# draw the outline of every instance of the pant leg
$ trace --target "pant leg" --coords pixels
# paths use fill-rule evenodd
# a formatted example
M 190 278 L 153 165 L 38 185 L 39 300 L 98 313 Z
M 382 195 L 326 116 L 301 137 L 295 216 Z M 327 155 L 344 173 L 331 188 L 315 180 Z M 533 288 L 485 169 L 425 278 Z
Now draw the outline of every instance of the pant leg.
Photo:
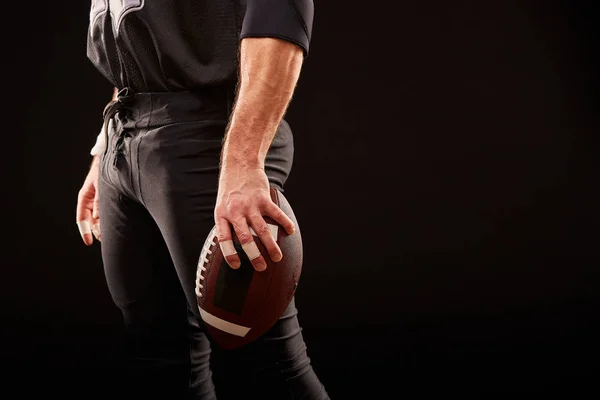
M 307 347 L 303 338 L 294 299 L 290 304 L 280 319 L 267 333 L 257 340 L 241 348 L 231 351 L 225 351 L 215 347 L 214 356 L 222 364 L 221 368 L 225 374 L 230 384 L 225 386 L 224 395 L 221 399 L 259 398 L 265 400 L 329 400 L 329 396 L 312 367 L 307 351 Z
M 139 148 L 140 160 L 141 192 L 144 202 L 159 226 L 170 252 L 183 288 L 186 294 L 191 315 L 190 324 L 196 335 L 204 330 L 198 310 L 195 289 L 195 279 L 198 260 L 205 239 L 214 224 L 214 207 L 217 195 L 220 151 L 226 120 L 205 121 L 171 124 L 149 131 L 143 138 Z M 311 367 L 296 315 L 296 309 L 292 303 L 282 318 L 264 338 L 246 350 L 225 355 L 228 373 L 218 380 L 223 383 L 221 390 L 217 384 L 217 393 L 220 399 L 224 398 L 229 388 L 239 387 L 239 382 L 254 382 L 255 393 L 251 393 L 248 386 L 234 398 L 289 399 L 327 399 L 327 395 Z M 278 131 L 266 161 L 266 171 L 271 184 L 281 189 L 290 171 L 293 157 L 293 145 L 290 127 L 284 121 Z M 235 368 L 245 362 L 249 370 L 237 370 L 237 374 L 230 374 Z M 192 368 L 195 374 L 194 357 L 197 350 L 193 349 Z
M 113 299 L 123 316 L 130 360 L 127 379 L 129 386 L 125 389 L 132 398 L 159 398 L 186 399 L 189 384 L 190 352 L 190 335 L 187 302 L 168 250 L 161 233 L 152 217 L 142 204 L 127 195 L 118 182 L 125 182 L 129 174 L 126 163 L 129 158 L 126 153 L 117 165 L 120 169 L 111 170 L 114 185 L 107 183 L 105 170 L 99 181 L 99 211 L 101 218 L 102 242 L 102 256 L 108 287 Z M 196 385 L 202 387 L 203 399 L 214 399 L 214 387 L 209 366 L 210 345 L 205 335 L 196 334 L 194 338 L 194 349 Z M 109 159 L 106 168 L 113 168 Z
M 139 156 L 140 192 L 144 202 L 160 230 L 175 266 L 179 286 L 185 295 L 188 327 L 191 341 L 190 354 L 190 386 L 189 399 L 208 399 L 206 380 L 206 356 L 208 344 L 205 328 L 199 316 L 195 291 L 196 270 L 200 253 L 206 237 L 214 224 L 213 212 L 218 180 L 218 160 L 224 128 L 223 121 L 172 124 L 149 130 L 140 141 Z

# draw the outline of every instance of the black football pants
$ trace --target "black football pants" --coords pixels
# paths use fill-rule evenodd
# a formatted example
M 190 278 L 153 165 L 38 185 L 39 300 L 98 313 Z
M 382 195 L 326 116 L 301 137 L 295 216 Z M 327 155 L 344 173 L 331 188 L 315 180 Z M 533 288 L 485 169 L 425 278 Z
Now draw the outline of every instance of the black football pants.
M 122 91 L 109 125 L 107 150 L 102 158 L 99 185 L 99 208 L 102 238 L 102 256 L 110 294 L 123 315 L 132 362 L 127 381 L 132 398 L 197 399 L 267 399 L 328 399 L 328 395 L 311 367 L 293 301 L 275 326 L 260 339 L 241 349 L 226 352 L 212 343 L 199 316 L 194 288 L 197 263 L 204 241 L 214 224 L 213 213 L 217 192 L 220 151 L 233 96 L 231 91 L 212 89 L 203 92 L 137 93 Z M 282 190 L 292 165 L 293 153 L 292 131 L 284 120 L 278 130 L 266 160 L 266 172 L 272 185 Z

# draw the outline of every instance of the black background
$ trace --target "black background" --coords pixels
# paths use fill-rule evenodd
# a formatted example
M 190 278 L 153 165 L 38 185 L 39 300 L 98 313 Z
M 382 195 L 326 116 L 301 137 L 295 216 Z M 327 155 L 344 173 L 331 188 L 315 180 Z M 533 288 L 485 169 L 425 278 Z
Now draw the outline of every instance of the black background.
M 296 160 L 285 194 L 293 205 L 303 233 L 306 261 L 296 300 L 313 364 L 333 399 L 425 398 L 436 395 L 489 398 L 496 394 L 597 390 L 592 383 L 598 379 L 598 228 L 598 43 L 594 27 L 599 19 L 590 1 L 376 1 L 354 2 L 316 1 L 313 44 L 287 117 L 295 133 Z M 24 396 L 35 393 L 72 395 L 87 387 L 87 396 L 110 391 L 115 384 L 120 360 L 121 315 L 111 302 L 103 276 L 99 246 L 84 247 L 75 224 L 76 197 L 90 163 L 89 151 L 101 124 L 101 111 L 111 95 L 111 88 L 86 58 L 85 43 L 89 9 L 88 0 L 23 4 L 5 13 L 3 63 L 5 83 L 2 142 L 3 236 L 1 291 L 2 381 L 15 384 Z

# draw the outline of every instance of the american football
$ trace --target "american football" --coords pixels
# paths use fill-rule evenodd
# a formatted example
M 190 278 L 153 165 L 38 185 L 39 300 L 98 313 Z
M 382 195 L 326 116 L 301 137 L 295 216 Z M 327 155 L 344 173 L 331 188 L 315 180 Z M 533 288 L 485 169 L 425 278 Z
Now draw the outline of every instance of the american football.
M 199 259 L 196 277 L 196 292 L 200 314 L 212 339 L 221 347 L 229 350 L 243 346 L 265 334 L 277 321 L 291 301 L 296 291 L 301 273 L 303 257 L 302 241 L 298 224 L 290 204 L 279 190 L 271 188 L 270 193 L 272 199 L 295 224 L 296 229 L 294 235 L 288 235 L 286 231 L 271 219 L 264 217 L 284 257 L 278 262 L 272 261 L 265 247 L 253 230 L 254 240 L 267 263 L 266 271 L 257 272 L 251 264 L 233 230 L 233 242 L 241 261 L 241 267 L 235 270 L 227 264 L 220 248 L 215 226 L 206 239 Z

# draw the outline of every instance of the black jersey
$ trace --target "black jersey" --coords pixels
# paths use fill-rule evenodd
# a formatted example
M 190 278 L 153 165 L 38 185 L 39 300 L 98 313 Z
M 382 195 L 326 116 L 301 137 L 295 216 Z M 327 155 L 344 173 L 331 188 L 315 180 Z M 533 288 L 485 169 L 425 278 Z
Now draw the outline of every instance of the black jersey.
M 290 40 L 302 46 L 307 51 L 312 25 L 312 0 L 92 0 L 87 47 L 88 57 L 100 72 L 117 88 L 128 87 L 138 91 L 173 91 L 194 89 L 205 86 L 230 86 L 236 83 L 239 42 L 242 36 L 272 36 Z
M 236 74 L 237 50 L 244 6 L 240 1 L 218 0 L 93 0 L 90 15 L 90 24 L 88 34 L 88 56 L 93 63 L 113 85 L 119 88 L 127 86 L 139 91 L 169 91 L 193 88 L 199 86 L 232 84 Z

